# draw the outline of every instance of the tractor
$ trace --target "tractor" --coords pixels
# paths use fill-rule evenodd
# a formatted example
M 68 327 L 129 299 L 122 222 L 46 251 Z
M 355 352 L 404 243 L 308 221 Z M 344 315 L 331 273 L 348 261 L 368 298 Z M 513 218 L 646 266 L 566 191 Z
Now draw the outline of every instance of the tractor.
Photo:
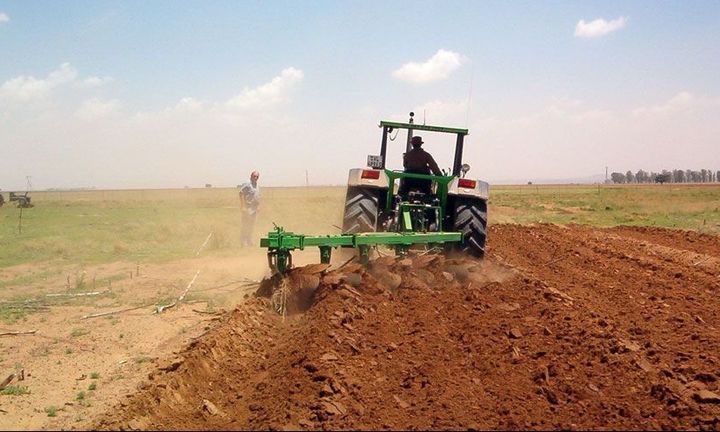
M 480 258 L 484 256 L 485 250 L 489 183 L 465 177 L 471 167 L 463 162 L 463 145 L 469 130 L 446 127 L 415 124 L 412 111 L 408 123 L 381 121 L 382 134 L 380 154 L 368 156 L 367 167 L 351 169 L 349 173 L 343 221 L 343 233 L 348 234 L 376 232 L 420 233 L 441 232 L 461 232 L 461 242 L 447 242 L 446 248 L 455 249 Z M 443 170 L 443 175 L 418 174 L 388 169 L 386 165 L 388 145 L 388 137 L 392 138 L 392 131 L 407 130 L 406 151 L 410 151 L 410 145 L 414 131 L 422 131 L 452 134 L 456 136 L 452 170 Z M 419 187 L 423 182 L 429 183 L 431 187 Z
M 320 262 L 330 264 L 332 250 L 336 248 L 357 248 L 360 263 L 368 264 L 371 249 L 382 245 L 395 249 L 396 256 L 406 255 L 412 248 L 422 247 L 429 251 L 460 251 L 479 258 L 484 257 L 485 249 L 489 185 L 483 181 L 465 178 L 470 167 L 462 161 L 464 140 L 468 133 L 467 129 L 413 124 L 414 113 L 410 113 L 409 123 L 381 121 L 382 135 L 380 155 L 368 155 L 367 168 L 350 169 L 346 195 L 342 234 L 314 236 L 286 231 L 279 225 L 260 241 L 260 246 L 268 249 L 268 264 L 274 275 L 281 279 L 292 266 L 292 251 L 318 246 L 320 253 Z M 452 169 L 438 175 L 411 173 L 386 168 L 388 140 L 392 141 L 391 132 L 407 129 L 407 152 L 415 130 L 457 135 Z
M 30 208 L 35 206 L 31 203 L 31 198 L 26 191 L 24 194 L 14 193 L 16 192 L 9 192 L 9 201 L 12 202 L 17 201 L 17 208 Z

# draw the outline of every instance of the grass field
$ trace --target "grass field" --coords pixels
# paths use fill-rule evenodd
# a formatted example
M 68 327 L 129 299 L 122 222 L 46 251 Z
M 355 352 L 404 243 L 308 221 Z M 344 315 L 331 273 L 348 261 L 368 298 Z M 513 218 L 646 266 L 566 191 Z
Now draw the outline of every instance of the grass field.
M 121 261 L 142 263 L 161 262 L 190 257 L 211 231 L 214 235 L 208 245 L 208 253 L 229 256 L 239 251 L 239 203 L 236 189 L 217 189 L 54 192 L 36 192 L 32 194 L 36 207 L 24 210 L 22 216 L 22 234 L 18 230 L 19 210 L 8 205 L 0 209 L 0 268 L 28 263 L 93 264 Z M 531 223 L 535 222 L 576 223 L 604 226 L 621 225 L 647 225 L 696 230 L 714 233 L 720 232 L 720 185 L 673 185 L 605 186 L 576 185 L 548 186 L 496 186 L 491 189 L 490 223 Z M 272 228 L 273 221 L 289 230 L 310 234 L 338 234 L 343 211 L 344 187 L 311 187 L 307 188 L 264 188 L 261 209 L 255 232 L 257 238 Z
M 657 184 L 653 185 L 600 186 L 578 185 L 546 186 L 499 186 L 491 189 L 490 222 L 530 223 L 539 221 L 563 224 L 575 223 L 599 226 L 632 225 L 642 225 L 694 230 L 712 233 L 720 233 L 720 184 L 700 185 Z

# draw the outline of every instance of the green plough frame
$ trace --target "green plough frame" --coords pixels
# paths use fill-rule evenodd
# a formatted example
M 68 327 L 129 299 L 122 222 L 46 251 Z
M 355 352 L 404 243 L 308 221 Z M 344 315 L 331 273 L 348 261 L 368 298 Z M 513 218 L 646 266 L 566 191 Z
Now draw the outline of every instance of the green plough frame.
M 462 232 L 427 232 L 423 233 L 411 232 L 386 232 L 334 235 L 318 236 L 309 236 L 285 231 L 282 227 L 276 226 L 275 231 L 269 232 L 267 237 L 261 239 L 260 246 L 268 249 L 268 264 L 274 272 L 284 274 L 292 265 L 291 252 L 297 249 L 303 250 L 307 247 L 313 246 L 320 248 L 320 257 L 321 263 L 330 263 L 332 248 L 342 247 L 358 249 L 361 264 L 367 264 L 369 260 L 369 249 L 374 246 L 381 245 L 393 246 L 397 255 L 405 255 L 412 245 L 421 244 L 436 246 L 447 243 L 456 243 L 462 241 Z

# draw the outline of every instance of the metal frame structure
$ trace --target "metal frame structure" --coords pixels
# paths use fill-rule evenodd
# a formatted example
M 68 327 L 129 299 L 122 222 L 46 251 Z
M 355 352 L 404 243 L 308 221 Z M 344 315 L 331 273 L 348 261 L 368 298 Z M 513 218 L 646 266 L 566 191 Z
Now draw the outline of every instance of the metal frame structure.
M 406 178 L 431 180 L 437 184 L 437 189 L 436 194 L 440 202 L 440 220 L 443 220 L 445 215 L 443 210 L 446 208 L 448 197 L 448 185 L 452 182 L 455 177 L 453 176 L 438 176 L 422 174 L 406 173 L 401 171 L 397 171 L 385 169 L 384 171 L 388 178 L 389 187 L 385 206 L 386 210 L 390 210 L 393 206 L 393 199 L 396 194 L 395 187 L 395 179 L 399 179 Z
M 408 134 L 406 147 L 406 151 L 410 151 L 410 143 L 413 135 L 413 131 L 418 130 L 445 133 L 457 134 L 452 174 L 452 176 L 459 176 L 461 172 L 463 150 L 464 146 L 464 139 L 469 133 L 468 129 L 443 127 L 442 126 L 422 125 L 415 124 L 412 119 L 413 113 L 411 113 L 410 122 L 406 123 L 398 122 L 381 121 L 379 127 L 383 128 L 380 153 L 382 157 L 383 163 L 382 168 L 385 168 L 387 149 L 388 134 L 395 129 L 404 129 L 408 130 Z M 433 176 L 433 179 L 438 177 Z
M 381 232 L 318 236 L 309 236 L 286 231 L 281 227 L 276 226 L 274 231 L 269 232 L 267 237 L 261 239 L 260 246 L 268 249 L 268 264 L 273 271 L 283 275 L 292 265 L 292 259 L 291 252 L 297 249 L 303 250 L 307 247 L 319 247 L 321 263 L 330 263 L 332 249 L 338 247 L 358 249 L 361 264 L 369 263 L 369 251 L 371 247 L 379 245 L 393 246 L 397 255 L 404 256 L 410 247 L 417 244 L 422 244 L 434 246 L 452 242 L 462 242 L 462 236 L 461 232 L 429 232 L 425 233 L 409 232 Z

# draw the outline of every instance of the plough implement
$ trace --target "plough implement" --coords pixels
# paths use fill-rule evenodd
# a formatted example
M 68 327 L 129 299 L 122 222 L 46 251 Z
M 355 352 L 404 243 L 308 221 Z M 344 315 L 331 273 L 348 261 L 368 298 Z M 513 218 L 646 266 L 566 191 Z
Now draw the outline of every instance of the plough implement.
M 462 241 L 462 232 L 428 232 L 424 233 L 412 232 L 389 232 L 312 236 L 287 232 L 281 227 L 276 227 L 275 231 L 269 232 L 267 237 L 261 239 L 261 247 L 268 248 L 268 264 L 274 273 L 284 274 L 292 265 L 292 257 L 291 252 L 297 249 L 303 250 L 307 247 L 319 247 L 321 263 L 330 264 L 332 248 L 357 248 L 360 263 L 367 264 L 369 260 L 370 248 L 380 245 L 394 247 L 396 255 L 404 256 L 412 245 L 426 245 L 430 248 L 440 247 L 447 243 L 458 243 Z

